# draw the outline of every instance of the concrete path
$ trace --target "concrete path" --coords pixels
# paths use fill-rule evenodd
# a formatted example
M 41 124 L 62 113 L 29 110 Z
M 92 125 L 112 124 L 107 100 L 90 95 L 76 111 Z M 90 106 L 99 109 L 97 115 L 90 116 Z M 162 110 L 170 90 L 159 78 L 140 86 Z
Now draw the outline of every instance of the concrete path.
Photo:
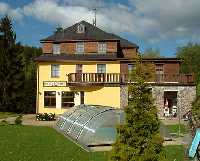
M 25 114 L 24 116 L 23 114 L 22 121 L 22 125 L 26 125 L 37 126 L 47 126 L 51 127 L 55 126 L 56 122 L 57 121 L 37 121 L 35 117 L 35 114 Z M 16 116 L 14 117 L 9 117 L 4 119 L 0 119 L 0 122 L 4 120 L 11 124 L 15 124 L 15 119 L 18 117 Z

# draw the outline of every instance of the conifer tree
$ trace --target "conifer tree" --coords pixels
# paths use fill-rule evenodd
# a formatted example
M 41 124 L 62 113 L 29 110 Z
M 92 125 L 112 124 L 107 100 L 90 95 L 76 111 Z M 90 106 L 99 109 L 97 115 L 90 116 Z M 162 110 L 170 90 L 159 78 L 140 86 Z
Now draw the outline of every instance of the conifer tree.
M 1 45 L 0 50 L 1 48 L 0 57 L 0 96 L 1 94 L 0 106 L 1 110 L 11 111 L 15 111 L 16 112 L 20 110 L 21 104 L 23 104 L 22 99 L 23 101 L 23 91 L 22 93 L 24 76 L 23 67 L 21 53 L 23 49 L 21 45 L 20 44 L 15 42 L 16 38 L 16 36 L 13 30 L 11 20 L 7 15 L 0 20 L 0 31 L 2 34 L 1 41 Z
M 130 76 L 134 83 L 130 84 L 128 92 L 129 92 L 129 101 L 128 105 L 125 109 L 125 123 L 117 128 L 117 138 L 116 142 L 113 146 L 113 151 L 112 149 L 110 160 L 113 161 L 160 161 L 164 160 L 163 149 L 162 143 L 163 141 L 159 133 L 159 122 L 157 114 L 157 110 L 153 103 L 153 101 L 150 90 L 145 82 L 145 81 L 150 74 L 147 74 L 147 70 L 144 70 L 143 66 L 139 60 L 136 66 L 136 70 L 133 71 Z

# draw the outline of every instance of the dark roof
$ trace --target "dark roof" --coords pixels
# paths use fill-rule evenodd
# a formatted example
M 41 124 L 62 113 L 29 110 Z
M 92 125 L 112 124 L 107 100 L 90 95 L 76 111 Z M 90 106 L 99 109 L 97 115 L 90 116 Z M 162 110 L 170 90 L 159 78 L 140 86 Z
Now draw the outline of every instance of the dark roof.
M 110 54 L 75 54 L 64 54 L 58 55 L 48 54 L 44 54 L 36 58 L 35 57 L 35 61 L 42 62 L 64 62 L 81 61 L 116 61 L 129 62 L 136 61 L 136 58 L 135 60 L 131 60 L 127 58 L 123 58 L 117 57 L 117 53 L 114 53 Z M 145 62 L 163 63 L 166 62 L 181 62 L 181 59 L 177 58 L 143 58 L 142 61 Z
M 82 61 L 108 61 L 119 60 L 121 59 L 117 58 L 117 54 L 115 53 L 111 54 L 104 54 L 106 55 L 102 54 L 103 55 L 95 54 L 89 54 L 83 55 L 73 54 L 57 55 L 48 54 L 44 54 L 36 58 L 35 60 L 39 62 L 61 62 Z
M 172 62 L 176 62 L 180 63 L 183 61 L 181 59 L 177 58 L 142 58 L 142 62 L 150 62 L 159 63 Z M 121 58 L 119 59 L 123 62 L 131 62 L 136 61 L 136 59 L 134 60 L 129 59 L 125 58 Z
M 142 61 L 147 61 L 160 62 L 181 62 L 181 59 L 177 58 L 143 58 Z
M 67 41 L 88 40 L 93 41 L 112 40 L 116 40 L 120 41 L 121 47 L 129 48 L 138 48 L 138 45 L 135 44 L 114 34 L 106 32 L 85 21 L 80 21 L 82 22 L 77 23 L 72 26 L 65 29 L 64 28 L 64 32 L 55 33 L 52 35 L 46 38 L 41 40 L 41 42 L 49 41 L 60 42 Z M 85 32 L 83 33 L 77 33 L 77 27 L 79 24 L 83 24 L 85 27 Z

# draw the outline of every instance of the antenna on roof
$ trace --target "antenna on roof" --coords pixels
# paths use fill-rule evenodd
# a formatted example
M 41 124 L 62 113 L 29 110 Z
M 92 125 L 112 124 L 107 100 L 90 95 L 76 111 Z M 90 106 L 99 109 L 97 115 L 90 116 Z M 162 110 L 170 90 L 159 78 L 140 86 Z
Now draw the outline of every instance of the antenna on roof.
M 96 20 L 97 8 L 94 8 L 92 9 L 94 13 L 93 25 L 96 27 Z

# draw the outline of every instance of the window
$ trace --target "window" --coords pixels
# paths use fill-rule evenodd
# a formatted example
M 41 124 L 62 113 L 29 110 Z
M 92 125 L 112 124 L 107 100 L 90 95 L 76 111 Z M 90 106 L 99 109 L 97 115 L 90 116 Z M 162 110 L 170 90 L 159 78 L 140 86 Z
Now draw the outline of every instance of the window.
M 56 106 L 56 91 L 44 91 L 44 107 L 51 108 L 55 108 Z
M 99 42 L 98 45 L 98 53 L 106 53 L 107 49 L 107 44 L 104 42 Z
M 84 33 L 85 31 L 85 26 L 83 24 L 79 24 L 77 28 L 77 33 Z
M 77 42 L 76 45 L 76 51 L 78 54 L 83 53 L 84 53 L 84 42 Z
M 52 64 L 51 67 L 51 77 L 59 77 L 60 74 L 59 69 L 59 65 L 55 64 Z
M 62 108 L 64 108 L 73 107 L 74 105 L 74 92 L 70 92 L 62 91 Z
M 53 44 L 53 54 L 57 55 L 60 54 L 60 44 Z
M 97 64 L 97 73 L 106 73 L 106 64 Z
M 156 64 L 155 68 L 156 76 L 156 81 L 161 82 L 163 82 L 165 79 L 164 73 L 163 64 Z
M 156 64 L 155 68 L 156 74 L 164 74 L 163 64 Z
M 130 74 L 135 68 L 135 64 L 128 64 L 128 73 Z

